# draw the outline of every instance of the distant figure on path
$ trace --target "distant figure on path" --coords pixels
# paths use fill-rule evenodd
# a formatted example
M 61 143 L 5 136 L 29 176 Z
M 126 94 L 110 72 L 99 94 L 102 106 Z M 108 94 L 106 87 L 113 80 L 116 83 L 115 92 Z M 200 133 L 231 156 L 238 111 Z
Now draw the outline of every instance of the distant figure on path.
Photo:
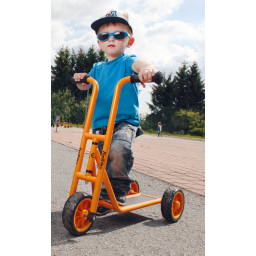
M 161 122 L 158 122 L 157 133 L 158 131 L 158 138 L 160 134 L 162 138 L 161 130 L 162 132 L 162 126 Z

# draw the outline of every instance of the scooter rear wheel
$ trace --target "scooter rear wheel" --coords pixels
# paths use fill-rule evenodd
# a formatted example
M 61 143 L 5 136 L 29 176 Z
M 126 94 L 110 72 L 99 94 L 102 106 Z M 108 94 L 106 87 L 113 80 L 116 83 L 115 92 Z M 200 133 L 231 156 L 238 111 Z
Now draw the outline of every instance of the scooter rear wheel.
M 177 189 L 170 187 L 164 192 L 162 199 L 161 206 L 161 211 L 164 218 L 168 221 L 173 223 L 178 222 L 178 221 L 181 217 L 183 213 L 184 209 L 185 200 L 183 191 L 181 189 Z
M 91 223 L 87 217 L 89 214 L 92 200 L 92 196 L 86 194 L 82 192 L 77 192 L 75 193 L 69 197 L 64 206 L 62 213 L 62 221 L 66 229 L 72 234 L 76 236 L 80 236 L 83 235 L 90 230 L 94 222 L 94 219 Z
M 133 194 L 134 193 L 139 193 L 139 185 L 137 181 L 136 180 L 132 183 L 131 184 L 131 188 L 128 194 L 129 195 Z

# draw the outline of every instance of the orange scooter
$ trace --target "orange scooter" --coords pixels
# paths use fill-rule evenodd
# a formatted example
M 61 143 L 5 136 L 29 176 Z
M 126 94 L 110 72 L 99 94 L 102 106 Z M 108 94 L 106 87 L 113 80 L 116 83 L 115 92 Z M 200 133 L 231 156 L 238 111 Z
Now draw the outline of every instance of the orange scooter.
M 134 83 L 140 81 L 137 75 L 133 74 L 120 80 L 116 85 L 109 117 L 106 135 L 93 134 L 89 133 L 90 128 L 99 88 L 97 81 L 88 76 L 78 82 L 81 83 L 93 84 L 93 88 L 87 116 L 83 132 L 72 182 L 69 197 L 64 206 L 62 213 L 62 221 L 66 229 L 72 234 L 76 236 L 83 235 L 91 229 L 96 219 L 97 206 L 102 206 L 113 210 L 119 213 L 123 213 L 149 206 L 161 203 L 161 211 L 164 218 L 170 222 L 176 222 L 181 218 L 184 208 L 185 198 L 182 190 L 169 187 L 164 193 L 162 198 L 158 198 L 151 196 L 139 193 L 139 185 L 137 181 L 132 183 L 130 192 L 126 195 L 126 202 L 124 206 L 119 206 L 114 193 L 106 170 L 106 166 L 113 133 L 118 105 L 122 86 L 128 82 Z M 82 192 L 76 192 L 79 179 L 89 182 L 91 182 L 92 192 L 92 196 Z M 92 142 L 85 174 L 81 173 L 82 164 L 85 152 L 86 144 L 89 138 Z M 104 182 L 110 201 L 106 200 L 99 200 L 102 184 Z M 153 82 L 160 84 L 163 78 L 162 74 L 158 71 L 153 78 Z M 100 141 L 104 141 L 103 149 L 101 156 L 97 145 Z M 77 84 L 71 75 L 66 78 L 68 84 Z M 96 168 L 95 161 L 98 167 L 98 172 L 96 175 Z

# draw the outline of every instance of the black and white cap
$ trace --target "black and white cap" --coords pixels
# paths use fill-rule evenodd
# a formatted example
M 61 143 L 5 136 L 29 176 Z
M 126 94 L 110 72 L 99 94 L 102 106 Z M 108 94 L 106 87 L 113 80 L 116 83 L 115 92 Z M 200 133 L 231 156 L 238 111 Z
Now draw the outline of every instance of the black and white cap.
M 124 24 L 129 26 L 132 32 L 132 28 L 129 22 L 129 16 L 127 12 L 126 11 L 122 11 L 111 9 L 109 12 L 104 15 L 99 19 L 95 21 L 91 24 L 91 28 L 96 32 L 96 35 L 98 31 L 101 26 L 107 23 L 114 22 L 116 22 Z

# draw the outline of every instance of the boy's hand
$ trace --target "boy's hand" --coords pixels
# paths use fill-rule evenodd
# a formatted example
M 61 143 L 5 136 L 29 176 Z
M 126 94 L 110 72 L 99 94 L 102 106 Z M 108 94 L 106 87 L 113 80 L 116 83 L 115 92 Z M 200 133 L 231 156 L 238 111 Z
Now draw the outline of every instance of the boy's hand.
M 146 85 L 145 84 L 146 82 L 150 82 L 152 81 L 152 77 L 154 76 L 157 71 L 153 66 L 149 66 L 151 67 L 148 67 L 141 69 L 138 75 L 141 82 L 141 86 L 142 85 L 144 89 Z
M 132 67 L 133 71 L 137 73 L 138 73 L 139 78 L 143 87 L 144 89 L 146 85 L 144 84 L 147 82 L 151 82 L 153 77 L 157 71 L 151 63 L 147 61 L 143 60 L 137 60 L 133 63 Z
M 86 76 L 87 76 L 87 73 L 75 73 L 73 77 L 76 82 L 80 81 L 82 79 Z M 84 83 L 77 83 L 77 87 L 81 90 L 87 90 L 87 88 L 86 88 L 88 85 Z

